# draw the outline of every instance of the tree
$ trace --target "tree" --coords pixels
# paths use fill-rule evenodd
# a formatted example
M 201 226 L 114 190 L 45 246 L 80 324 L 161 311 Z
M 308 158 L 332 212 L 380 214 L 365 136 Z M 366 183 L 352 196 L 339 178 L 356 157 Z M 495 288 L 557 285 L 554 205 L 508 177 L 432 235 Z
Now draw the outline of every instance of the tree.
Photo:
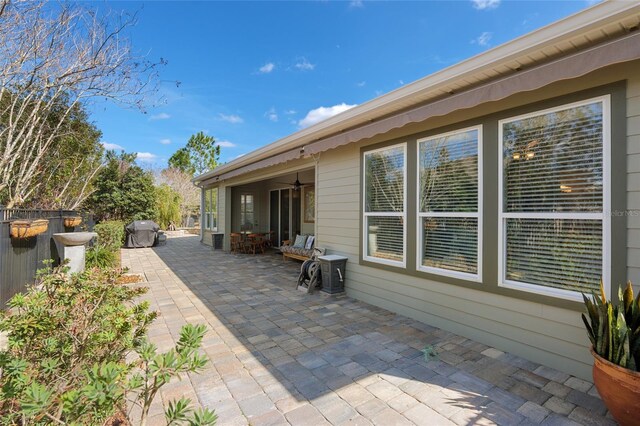
M 182 199 L 181 195 L 173 189 L 168 184 L 162 184 L 155 187 L 156 193 L 156 214 L 155 219 L 162 229 L 168 229 L 170 222 L 177 223 L 181 220 L 181 212 L 180 208 Z
M 156 191 L 154 187 L 152 174 L 135 164 L 136 154 L 123 152 L 117 155 L 113 150 L 106 153 L 106 161 L 104 167 L 99 171 L 94 185 L 96 191 L 87 199 L 86 207 L 93 211 L 97 221 L 110 220 L 122 220 L 128 222 L 132 220 L 148 220 L 154 218 L 156 214 Z
M 189 150 L 185 147 L 179 149 L 169 158 L 168 163 L 170 169 L 178 170 L 178 171 L 187 175 L 191 178 L 195 173 L 195 168 L 191 162 L 191 158 Z
M 171 156 L 168 163 L 171 168 L 175 168 L 192 176 L 201 174 L 214 169 L 217 165 L 220 153 L 220 146 L 216 144 L 214 137 L 206 135 L 201 131 L 196 134 L 191 136 L 185 147 L 181 148 Z
M 176 192 L 181 195 L 180 206 L 181 217 L 182 226 L 187 226 L 188 218 L 192 215 L 198 213 L 200 205 L 200 191 L 191 181 L 193 175 L 176 168 L 168 168 L 161 171 L 157 178 L 157 184 L 166 184 Z
M 88 116 L 80 104 L 72 109 L 63 126 L 68 130 L 63 135 L 54 139 L 48 154 L 44 157 L 40 167 L 42 172 L 31 197 L 23 203 L 27 207 L 50 209 L 77 209 L 93 191 L 93 181 L 103 163 L 104 149 L 100 141 L 102 133 L 89 121 Z
M 44 0 L 28 2 L 0 0 L 0 191 L 1 201 L 8 207 L 24 204 L 33 197 L 47 179 L 43 165 L 56 145 L 56 141 L 69 135 L 68 119 L 78 107 L 96 99 L 109 99 L 117 102 L 142 108 L 157 84 L 157 66 L 166 62 L 152 63 L 133 54 L 125 31 L 135 23 L 135 17 L 105 13 L 88 9 L 80 3 L 62 2 L 51 5 Z

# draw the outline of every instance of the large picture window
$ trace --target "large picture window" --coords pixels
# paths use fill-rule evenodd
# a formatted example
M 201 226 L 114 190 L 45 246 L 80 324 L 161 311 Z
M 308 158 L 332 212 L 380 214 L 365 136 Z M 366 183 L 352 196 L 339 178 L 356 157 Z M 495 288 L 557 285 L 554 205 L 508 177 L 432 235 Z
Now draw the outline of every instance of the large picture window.
M 481 239 L 480 207 L 481 199 L 479 179 L 481 175 L 479 171 L 481 147 L 481 126 L 418 140 L 418 243 L 418 270 L 480 281 L 481 277 L 480 247 Z
M 500 155 L 499 265 L 500 285 L 573 300 L 581 300 L 581 292 L 597 291 L 601 279 L 608 284 L 609 234 L 610 222 L 609 215 L 609 153 L 610 147 L 609 96 L 599 98 L 499 121 Z
M 363 224 L 364 228 L 363 251 L 365 260 L 396 266 L 405 266 L 406 235 L 406 144 L 401 144 L 370 151 L 364 153 L 364 200 Z
M 205 206 L 204 213 L 205 229 L 217 231 L 218 221 L 218 188 L 213 188 L 205 191 L 205 198 L 204 202 Z

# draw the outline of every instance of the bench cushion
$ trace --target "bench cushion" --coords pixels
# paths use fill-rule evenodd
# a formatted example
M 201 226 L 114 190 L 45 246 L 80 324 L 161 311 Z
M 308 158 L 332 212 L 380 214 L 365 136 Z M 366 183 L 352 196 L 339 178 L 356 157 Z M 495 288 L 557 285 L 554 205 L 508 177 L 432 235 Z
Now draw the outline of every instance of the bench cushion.
M 284 254 L 284 253 L 288 254 L 292 254 L 300 256 L 311 257 L 313 254 L 313 249 L 297 248 L 299 247 L 288 246 L 284 246 L 280 247 L 280 251 Z

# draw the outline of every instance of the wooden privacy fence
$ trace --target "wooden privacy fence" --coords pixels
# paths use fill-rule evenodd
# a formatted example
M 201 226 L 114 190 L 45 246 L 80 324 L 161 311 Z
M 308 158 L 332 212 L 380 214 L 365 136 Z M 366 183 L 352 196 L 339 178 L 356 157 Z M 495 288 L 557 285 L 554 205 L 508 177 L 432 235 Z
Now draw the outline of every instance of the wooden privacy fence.
M 14 295 L 25 290 L 27 285 L 34 282 L 36 271 L 42 268 L 44 260 L 58 258 L 55 242 L 52 237 L 53 233 L 68 232 L 83 229 L 93 229 L 93 220 L 91 215 L 86 213 L 68 210 L 11 209 L 6 209 L 0 206 L 0 309 L 4 309 L 8 300 Z M 11 222 L 20 219 L 48 219 L 48 229 L 41 234 L 27 238 L 11 238 Z M 74 228 L 65 228 L 64 224 L 65 218 L 82 216 L 82 223 Z

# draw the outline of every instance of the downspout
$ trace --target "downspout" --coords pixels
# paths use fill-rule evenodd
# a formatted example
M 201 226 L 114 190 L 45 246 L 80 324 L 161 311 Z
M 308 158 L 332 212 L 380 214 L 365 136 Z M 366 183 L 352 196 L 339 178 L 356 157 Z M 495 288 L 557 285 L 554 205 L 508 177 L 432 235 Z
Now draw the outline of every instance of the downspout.
M 200 243 L 204 243 L 205 220 L 204 215 L 205 215 L 204 202 L 205 198 L 204 193 L 205 195 L 205 191 L 204 187 L 201 187 L 201 205 L 200 203 L 201 210 L 200 229 L 201 227 L 200 237 L 201 235 Z
M 315 217 L 314 226 L 314 234 L 317 242 L 319 237 L 318 234 L 318 224 L 319 220 L 318 216 L 319 194 L 319 173 L 318 166 L 321 153 L 316 154 L 318 155 L 312 155 L 314 160 L 315 166 L 314 171 L 315 175 L 314 178 L 315 189 L 314 211 L 314 219 Z

